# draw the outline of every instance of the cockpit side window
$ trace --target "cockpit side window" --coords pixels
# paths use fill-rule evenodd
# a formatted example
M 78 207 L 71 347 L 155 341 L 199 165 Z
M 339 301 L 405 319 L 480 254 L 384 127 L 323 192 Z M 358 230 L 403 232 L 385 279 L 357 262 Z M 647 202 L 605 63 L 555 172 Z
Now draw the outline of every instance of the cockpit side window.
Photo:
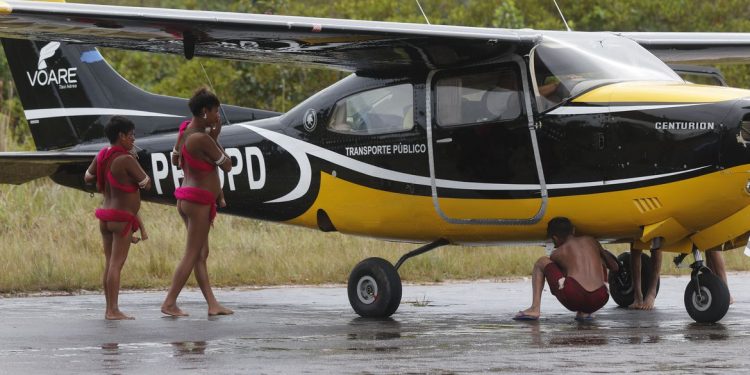
M 327 126 L 328 130 L 338 133 L 357 135 L 367 135 L 392 133 L 410 130 L 414 127 L 413 112 L 413 89 L 411 84 L 403 84 L 394 86 L 380 88 L 355 94 L 341 100 L 336 103 Z
M 436 106 L 435 110 L 437 125 L 445 127 L 490 122 L 494 122 L 517 119 L 522 111 L 520 86 L 518 74 L 512 68 L 487 72 L 470 73 L 442 78 L 437 80 L 435 85 L 436 99 Z
M 537 101 L 540 113 L 560 103 L 570 95 L 567 84 L 568 82 L 567 76 L 558 76 L 552 73 L 546 65 L 541 59 L 534 59 L 534 72 L 536 80 L 537 96 Z M 571 83 L 575 77 L 571 75 Z

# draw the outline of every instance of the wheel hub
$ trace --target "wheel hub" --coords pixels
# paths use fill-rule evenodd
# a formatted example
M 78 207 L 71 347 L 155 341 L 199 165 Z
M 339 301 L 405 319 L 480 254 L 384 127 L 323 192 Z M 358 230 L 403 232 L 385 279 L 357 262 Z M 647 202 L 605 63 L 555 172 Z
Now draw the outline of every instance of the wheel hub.
M 692 302 L 695 309 L 702 312 L 707 311 L 710 307 L 712 303 L 712 297 L 711 293 L 709 289 L 703 286 L 700 287 L 700 292 L 693 292 L 692 298 Z
M 378 286 L 376 281 L 370 276 L 364 276 L 359 279 L 357 286 L 357 294 L 359 301 L 365 304 L 371 304 L 377 300 L 378 294 Z

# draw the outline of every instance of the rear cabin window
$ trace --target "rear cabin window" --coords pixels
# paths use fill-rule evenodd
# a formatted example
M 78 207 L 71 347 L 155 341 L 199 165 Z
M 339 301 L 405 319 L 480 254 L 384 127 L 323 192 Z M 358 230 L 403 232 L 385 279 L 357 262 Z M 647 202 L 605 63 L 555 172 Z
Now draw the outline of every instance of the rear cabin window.
M 356 94 L 343 99 L 336 103 L 327 127 L 331 131 L 344 134 L 365 135 L 392 133 L 410 130 L 414 127 L 413 114 L 413 89 L 411 83 L 394 86 L 380 88 Z
M 508 69 L 499 71 L 476 73 L 448 77 L 437 80 L 436 85 L 436 116 L 438 125 L 446 127 L 459 125 L 501 121 L 517 119 L 521 114 L 521 97 L 519 87 L 519 78 L 513 70 Z
M 725 86 L 724 82 L 717 76 L 712 74 L 707 74 L 686 72 L 682 72 L 676 71 L 684 80 L 690 83 L 705 85 L 721 86 Z

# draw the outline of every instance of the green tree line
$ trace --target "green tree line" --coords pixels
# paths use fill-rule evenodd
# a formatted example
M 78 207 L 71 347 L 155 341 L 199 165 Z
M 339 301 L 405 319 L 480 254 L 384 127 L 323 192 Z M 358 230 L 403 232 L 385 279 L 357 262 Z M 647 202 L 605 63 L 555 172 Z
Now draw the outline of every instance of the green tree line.
M 104 49 L 102 53 L 118 72 L 139 87 L 158 94 L 188 97 L 197 86 L 206 84 L 209 79 L 224 102 L 242 106 L 279 111 L 286 111 L 309 96 L 343 77 L 346 73 L 328 70 L 214 59 L 196 58 L 188 62 L 182 56 Z M 559 0 L 559 4 L 570 27 L 578 31 L 663 31 L 750 32 L 750 3 L 745 0 L 719 0 L 708 2 L 697 0 L 629 0 L 625 1 Z M 333 2 L 326 0 L 233 0 L 221 1 L 199 0 L 82 0 L 78 2 L 114 5 L 156 7 L 351 19 L 421 23 L 426 22 L 416 2 L 411 0 L 340 0 Z M 564 30 L 564 24 L 552 0 L 419 0 L 431 24 L 489 27 Z M 4 52 L 0 50 L 0 149 L 33 149 L 33 144 L 20 102 L 16 96 Z M 746 65 L 719 66 L 732 86 L 750 88 L 750 71 Z

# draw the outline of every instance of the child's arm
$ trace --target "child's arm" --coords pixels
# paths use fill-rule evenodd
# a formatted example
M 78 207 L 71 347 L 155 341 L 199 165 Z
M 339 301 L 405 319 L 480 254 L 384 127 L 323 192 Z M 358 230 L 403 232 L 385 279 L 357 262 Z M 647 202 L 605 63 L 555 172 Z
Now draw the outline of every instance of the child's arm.
M 223 148 L 218 142 L 218 138 L 223 124 L 219 123 L 215 125 L 210 128 L 209 135 L 214 141 L 221 152 L 226 156 L 226 154 Z M 226 203 L 224 193 L 222 188 L 217 199 L 217 203 L 219 207 L 226 207 Z M 228 159 L 231 160 L 231 158 Z M 231 168 L 231 162 L 230 165 Z
M 177 149 L 177 148 L 181 141 L 182 135 L 183 134 L 178 133 L 178 136 L 174 147 L 173 148 L 171 155 L 171 159 L 172 165 L 177 166 L 179 166 L 180 154 L 180 150 Z
M 223 208 L 224 207 L 227 205 L 225 199 L 223 190 L 224 189 L 220 190 L 219 197 L 218 195 L 217 202 L 218 206 Z
M 89 166 L 86 171 L 84 176 L 84 180 L 86 184 L 91 184 L 96 183 L 96 174 L 97 162 L 96 158 L 94 158 Z
M 146 240 L 148 239 L 148 235 L 145 227 L 141 217 L 139 216 L 141 215 L 136 215 L 136 217 L 138 221 L 141 233 L 141 239 L 145 241 Z

